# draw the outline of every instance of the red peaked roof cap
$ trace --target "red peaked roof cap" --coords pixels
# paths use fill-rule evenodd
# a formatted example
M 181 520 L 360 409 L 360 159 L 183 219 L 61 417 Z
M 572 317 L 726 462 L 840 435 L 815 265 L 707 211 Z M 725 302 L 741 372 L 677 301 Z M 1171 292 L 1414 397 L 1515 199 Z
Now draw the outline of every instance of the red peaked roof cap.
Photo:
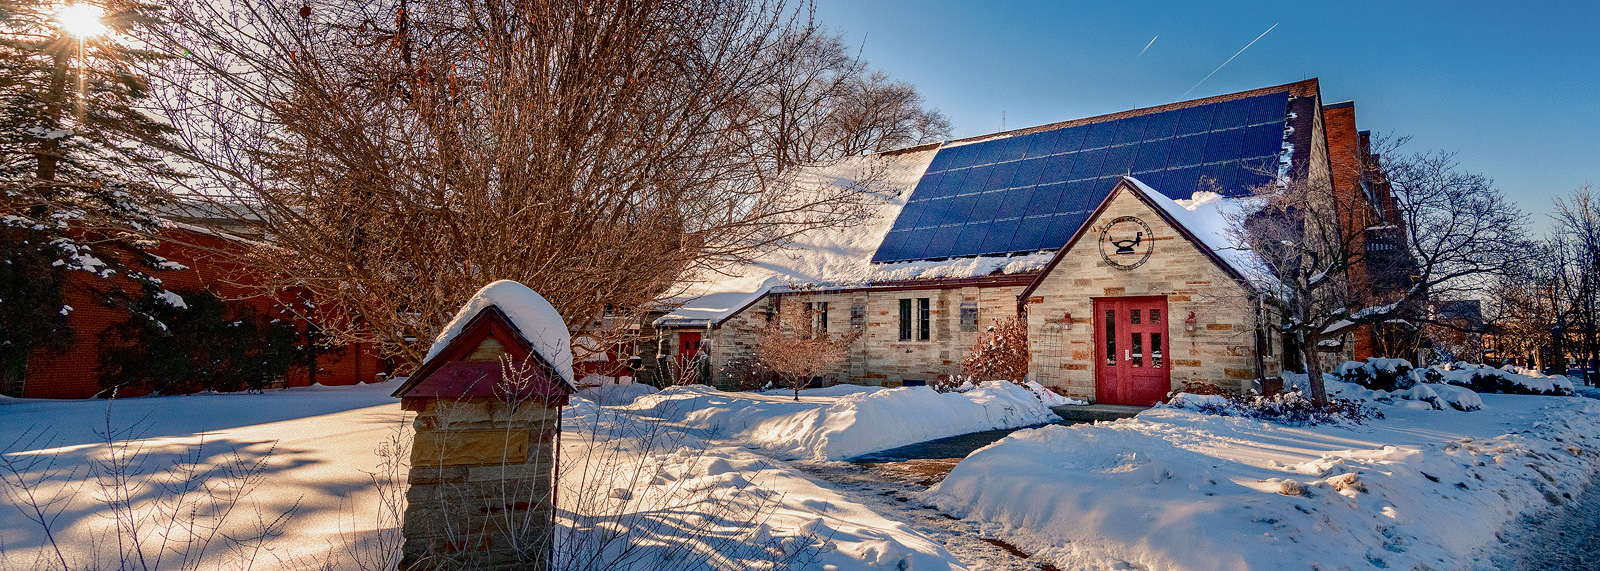
M 402 398 L 405 408 L 414 410 L 413 406 L 426 399 L 493 398 L 514 402 L 537 398 L 553 405 L 562 405 L 576 389 L 559 375 L 551 363 L 533 349 L 533 345 L 499 307 L 491 305 L 478 312 L 447 346 L 422 365 L 392 396 Z M 494 338 L 505 350 L 510 360 L 467 360 L 485 339 Z

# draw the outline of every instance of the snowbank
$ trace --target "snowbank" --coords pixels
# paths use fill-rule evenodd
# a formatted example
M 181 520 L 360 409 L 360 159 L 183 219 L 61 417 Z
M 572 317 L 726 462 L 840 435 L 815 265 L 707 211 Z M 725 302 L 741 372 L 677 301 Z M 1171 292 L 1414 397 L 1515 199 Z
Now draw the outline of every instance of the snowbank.
M 641 383 L 614 384 L 609 383 L 586 387 L 577 392 L 578 396 L 603 406 L 619 406 L 631 404 L 640 396 L 651 394 L 657 391 L 654 387 Z
M 990 382 L 968 392 L 939 393 L 928 387 L 881 388 L 844 385 L 801 392 L 801 402 L 792 401 L 792 394 L 723 392 L 704 386 L 673 387 L 635 400 L 628 410 L 639 415 L 660 419 L 707 438 L 736 442 L 784 459 L 839 460 L 915 443 L 973 432 L 1049 423 L 1059 419 L 1031 392 L 1010 382 Z
M 1024 386 L 1036 395 L 1046 407 L 1052 407 L 1068 405 L 1085 405 L 1089 404 L 1087 401 L 1064 396 L 1061 395 L 1035 381 L 1027 381 Z
M 1596 471 L 1600 441 L 1600 404 L 1591 400 L 1533 396 L 1484 395 L 1490 415 L 1379 404 L 1385 418 L 1360 426 L 1341 425 L 1295 428 L 1165 407 L 1117 422 L 1021 430 L 969 456 L 922 499 L 955 516 L 977 520 L 1023 550 L 1065 569 L 1303 569 L 1309 561 L 1324 569 L 1413 568 L 1452 569 L 1471 567 L 1497 542 L 1496 533 L 1522 518 L 1559 504 L 1581 488 Z
M 536 352 L 547 360 L 569 384 L 575 382 L 572 361 L 571 336 L 564 320 L 548 301 L 525 285 L 509 280 L 499 280 L 484 286 L 467 301 L 438 335 L 423 361 L 431 359 L 448 345 L 451 340 L 461 333 L 471 319 L 484 309 L 491 306 L 497 306 L 533 345 Z

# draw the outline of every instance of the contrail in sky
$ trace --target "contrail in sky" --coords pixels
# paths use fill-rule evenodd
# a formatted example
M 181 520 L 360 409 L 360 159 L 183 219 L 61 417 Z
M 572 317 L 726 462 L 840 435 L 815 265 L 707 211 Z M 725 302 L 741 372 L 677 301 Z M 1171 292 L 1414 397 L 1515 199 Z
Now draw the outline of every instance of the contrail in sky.
M 1186 96 L 1206 80 L 1219 71 L 1239 55 L 1280 24 L 1276 23 L 1274 25 L 1240 50 L 1212 72 L 1205 77 L 1183 94 L 1180 98 Z
M 1143 48 L 1136 58 L 1136 60 L 1143 55 L 1156 40 L 1160 36 L 1156 35 L 1158 36 L 1153 37 L 1151 41 Z

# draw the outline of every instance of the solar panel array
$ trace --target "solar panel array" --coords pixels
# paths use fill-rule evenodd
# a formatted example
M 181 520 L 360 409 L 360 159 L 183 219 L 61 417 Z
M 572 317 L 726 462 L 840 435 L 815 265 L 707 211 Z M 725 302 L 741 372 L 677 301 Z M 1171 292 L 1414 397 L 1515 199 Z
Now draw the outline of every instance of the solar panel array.
M 1017 253 L 1061 248 L 1124 175 L 1130 175 L 1174 199 L 1189 198 L 1196 189 L 1209 190 L 1213 182 L 1225 195 L 1237 195 L 1272 179 L 1285 138 L 1288 93 L 1282 92 L 955 146 L 940 149 L 873 257 L 875 263 Z

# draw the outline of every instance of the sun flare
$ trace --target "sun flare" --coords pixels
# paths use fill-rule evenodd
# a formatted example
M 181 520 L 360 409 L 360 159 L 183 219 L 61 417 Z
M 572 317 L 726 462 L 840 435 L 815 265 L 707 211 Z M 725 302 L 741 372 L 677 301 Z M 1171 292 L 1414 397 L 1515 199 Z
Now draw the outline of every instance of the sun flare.
M 66 6 L 56 13 L 55 18 L 60 25 L 63 32 L 77 38 L 82 39 L 100 35 L 108 31 L 101 19 L 104 12 L 99 6 L 79 3 Z

